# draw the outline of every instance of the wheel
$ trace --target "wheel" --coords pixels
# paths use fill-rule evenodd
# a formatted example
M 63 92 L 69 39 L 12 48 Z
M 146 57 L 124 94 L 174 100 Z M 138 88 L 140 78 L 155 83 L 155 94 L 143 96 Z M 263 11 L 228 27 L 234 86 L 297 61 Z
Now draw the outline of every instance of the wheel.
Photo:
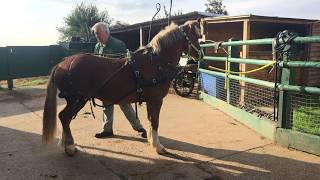
M 174 79 L 173 86 L 174 89 L 177 94 L 183 97 L 185 97 L 189 96 L 192 92 L 194 88 L 195 79 L 194 78 L 193 74 L 186 72 L 183 71 Z

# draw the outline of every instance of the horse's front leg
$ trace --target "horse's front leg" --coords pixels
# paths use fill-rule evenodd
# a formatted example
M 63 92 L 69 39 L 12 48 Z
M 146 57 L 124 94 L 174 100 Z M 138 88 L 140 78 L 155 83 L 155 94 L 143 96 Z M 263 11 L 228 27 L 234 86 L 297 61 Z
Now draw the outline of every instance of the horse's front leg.
M 159 99 L 155 100 L 151 100 L 147 102 L 147 109 L 149 124 L 148 132 L 148 136 L 147 136 L 149 144 L 150 144 L 152 149 L 156 151 L 157 153 L 162 154 L 166 152 L 164 146 L 160 143 L 158 135 L 159 119 L 159 115 L 162 104 L 162 99 Z

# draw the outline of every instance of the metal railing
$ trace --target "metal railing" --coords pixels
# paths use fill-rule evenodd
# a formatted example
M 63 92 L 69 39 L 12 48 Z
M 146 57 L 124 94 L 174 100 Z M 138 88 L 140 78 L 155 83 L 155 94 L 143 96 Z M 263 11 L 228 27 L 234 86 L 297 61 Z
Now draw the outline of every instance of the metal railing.
M 266 65 L 271 64 L 275 60 L 255 59 L 250 59 L 240 58 L 238 46 L 247 45 L 272 45 L 274 38 L 269 38 L 263 39 L 237 41 L 229 40 L 229 42 L 223 42 L 220 47 L 228 47 L 228 57 L 203 56 L 202 61 L 226 62 L 226 72 L 222 72 L 214 71 L 202 68 L 199 68 L 200 73 L 210 75 L 215 78 L 224 78 L 226 84 L 225 88 L 226 94 L 226 103 L 236 106 L 251 112 L 263 111 L 263 109 L 267 109 L 264 113 L 269 113 L 267 117 L 271 118 L 271 113 L 275 117 L 275 113 L 279 114 L 275 119 L 278 123 L 278 127 L 295 129 L 292 126 L 295 116 L 306 117 L 301 114 L 303 110 L 310 121 L 313 118 L 319 119 L 319 122 L 312 120 L 312 123 L 317 123 L 316 127 L 320 126 L 320 101 L 319 97 L 320 93 L 320 87 L 313 87 L 293 85 L 292 81 L 294 77 L 294 72 L 293 74 L 291 68 L 320 68 L 320 61 L 311 61 L 295 60 L 292 56 L 292 52 L 285 53 L 282 59 L 277 62 L 280 71 L 281 77 L 278 82 L 273 82 L 232 74 L 230 70 L 230 63 L 236 63 L 256 65 Z M 313 36 L 309 37 L 296 37 L 293 41 L 293 43 L 301 44 L 308 43 L 320 43 L 320 36 Z M 256 100 L 259 98 L 253 96 L 264 96 L 269 97 L 274 96 L 275 101 Z M 215 47 L 216 43 L 207 43 L 200 46 L 203 48 L 208 48 Z M 270 106 L 271 103 L 276 106 L 274 112 L 270 113 Z M 236 93 L 241 93 L 244 99 L 235 101 L 231 99 L 241 99 L 240 95 Z M 246 107 L 246 103 L 249 104 L 250 108 Z M 303 107 L 307 105 L 307 109 Z M 238 84 L 233 83 L 238 81 Z M 309 111 L 316 111 L 314 113 Z M 262 100 L 265 97 L 261 97 Z M 313 103 L 308 103 L 309 101 Z

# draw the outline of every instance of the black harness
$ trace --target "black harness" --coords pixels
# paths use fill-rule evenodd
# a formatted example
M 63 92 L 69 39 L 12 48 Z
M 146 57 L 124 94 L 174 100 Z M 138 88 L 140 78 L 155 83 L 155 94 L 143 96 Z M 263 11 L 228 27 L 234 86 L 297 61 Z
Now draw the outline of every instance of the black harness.
M 144 79 L 143 75 L 137 66 L 137 63 L 134 58 L 131 58 L 131 52 L 128 52 L 128 64 L 131 68 L 134 74 L 136 84 L 136 88 L 135 88 L 137 95 L 137 102 L 141 105 L 143 101 L 142 97 L 143 93 L 143 88 L 149 87 L 153 87 L 166 82 L 173 80 L 177 75 L 179 71 L 177 67 L 170 66 L 168 63 L 166 67 L 159 65 L 157 68 L 159 75 L 151 79 Z M 148 47 L 148 53 L 150 57 L 151 61 L 155 55 L 153 49 L 150 47 Z

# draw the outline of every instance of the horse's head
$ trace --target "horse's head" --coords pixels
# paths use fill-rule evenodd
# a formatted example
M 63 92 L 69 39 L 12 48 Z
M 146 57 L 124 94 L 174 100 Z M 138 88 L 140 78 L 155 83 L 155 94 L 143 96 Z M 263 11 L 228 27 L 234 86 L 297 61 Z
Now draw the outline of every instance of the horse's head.
M 196 20 L 186 21 L 182 26 L 178 26 L 174 23 L 172 23 L 164 29 L 159 32 L 151 41 L 149 45 L 153 48 L 154 53 L 162 57 L 166 57 L 164 61 L 173 61 L 168 63 L 175 65 L 178 64 L 180 57 L 183 52 L 187 54 L 197 60 L 203 57 L 203 55 L 198 39 L 201 38 L 200 25 L 200 19 Z
M 179 26 L 179 28 L 184 35 L 185 37 L 185 44 L 183 48 L 184 53 L 188 54 L 188 55 L 193 57 L 194 59 L 198 59 L 202 58 L 203 54 L 198 39 L 201 38 L 200 24 L 201 20 L 202 19 L 196 19 L 198 20 L 194 20 L 186 21 L 183 25 Z

